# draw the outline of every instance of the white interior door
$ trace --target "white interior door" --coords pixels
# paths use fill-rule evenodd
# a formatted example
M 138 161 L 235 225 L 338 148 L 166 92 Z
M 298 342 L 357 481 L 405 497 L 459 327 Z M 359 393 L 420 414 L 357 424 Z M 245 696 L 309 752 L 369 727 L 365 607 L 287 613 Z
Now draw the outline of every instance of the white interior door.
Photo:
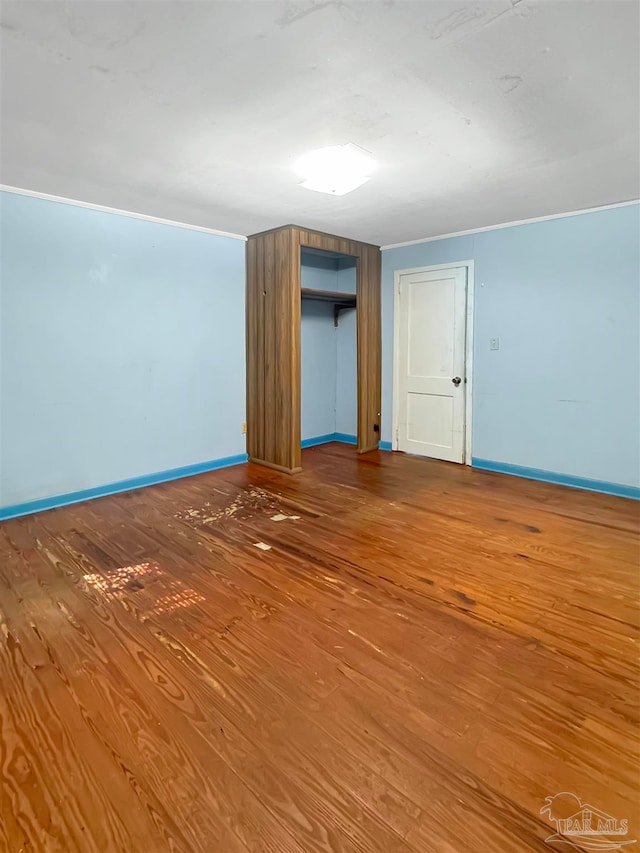
M 467 285 L 466 266 L 446 269 L 406 273 L 399 276 L 399 297 L 397 401 L 397 450 L 460 463 L 464 461 L 466 298 Z

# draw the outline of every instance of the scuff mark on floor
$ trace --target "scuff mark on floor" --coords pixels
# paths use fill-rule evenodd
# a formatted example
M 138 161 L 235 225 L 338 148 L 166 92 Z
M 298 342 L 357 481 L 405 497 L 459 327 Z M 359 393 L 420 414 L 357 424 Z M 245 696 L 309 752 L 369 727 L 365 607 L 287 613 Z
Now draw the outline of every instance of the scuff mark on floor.
M 477 602 L 473 599 L 467 596 L 464 592 L 456 590 L 451 590 L 452 593 L 461 601 L 466 604 L 471 606 L 476 605 Z
M 275 512 L 287 518 L 288 516 L 278 512 L 280 508 L 272 495 L 257 486 L 242 491 L 226 506 L 216 509 L 212 505 L 210 501 L 206 501 L 200 507 L 190 507 L 175 514 L 174 518 L 199 526 L 219 521 L 228 518 L 250 519 L 258 512 Z
M 145 562 L 134 565 L 123 566 L 113 570 L 108 570 L 102 574 L 97 572 L 84 574 L 82 578 L 82 584 L 86 589 L 91 588 L 108 597 L 112 597 L 119 601 L 126 609 L 128 605 L 126 593 L 138 593 L 146 590 L 150 598 L 139 604 L 141 611 L 155 614 L 170 613 L 177 609 L 187 607 L 205 600 L 205 596 L 176 579 L 171 578 L 158 564 L 151 562 Z M 60 609 L 70 618 L 63 608 L 62 603 L 58 602 Z M 156 598 L 152 597 L 158 592 L 164 593 Z M 139 579 L 145 577 L 145 584 Z

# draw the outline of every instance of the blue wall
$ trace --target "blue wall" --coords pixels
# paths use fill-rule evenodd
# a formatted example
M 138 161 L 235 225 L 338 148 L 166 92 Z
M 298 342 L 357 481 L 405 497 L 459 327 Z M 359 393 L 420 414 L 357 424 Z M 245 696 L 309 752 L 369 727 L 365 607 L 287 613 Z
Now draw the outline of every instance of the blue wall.
M 336 345 L 332 306 L 328 304 L 303 300 L 302 305 L 301 348 L 301 439 L 305 440 L 335 432 L 336 382 Z
M 636 486 L 640 483 L 639 262 L 640 207 L 633 205 L 383 251 L 383 439 L 391 440 L 392 420 L 394 270 L 469 260 L 475 260 L 475 296 L 472 457 L 572 476 Z M 500 350 L 489 351 L 489 338 L 500 337 Z
M 241 425 L 245 418 L 244 241 L 8 193 L 2 193 L 1 322 L 1 376 L 0 507 L 244 453 Z
M 336 415 L 336 432 L 349 435 L 357 435 L 357 382 L 356 311 L 349 310 L 341 312 L 338 329 L 336 331 L 337 359 Z M 354 263 L 339 261 L 337 291 L 356 294 L 356 268 Z
M 303 441 L 335 433 L 336 385 L 337 359 L 336 337 L 333 319 L 333 308 L 330 304 L 303 300 L 301 312 L 301 437 Z M 337 288 L 337 268 L 335 260 L 318 255 L 303 253 L 301 267 L 301 287 L 334 292 Z
M 2 192 L 0 307 L 0 507 L 245 454 L 245 443 L 239 427 L 245 418 L 244 243 L 239 240 Z M 391 441 L 394 270 L 473 259 L 475 263 L 475 310 L 473 456 L 489 461 L 632 486 L 640 484 L 639 259 L 640 208 L 636 205 L 388 250 L 383 253 L 383 440 Z M 355 312 L 343 312 L 338 331 L 333 327 L 331 307 L 306 304 L 303 317 L 303 439 L 333 432 L 355 434 Z M 350 291 L 353 271 L 317 262 L 303 276 L 303 285 Z M 500 337 L 500 351 L 489 351 L 489 337 Z
M 301 353 L 301 436 L 303 441 L 336 433 L 355 435 L 357 431 L 356 347 L 355 311 L 342 311 L 338 327 L 334 327 L 334 310 L 332 304 L 302 300 Z M 355 292 L 355 266 L 347 270 L 338 259 L 303 251 L 301 269 L 301 287 L 330 291 Z

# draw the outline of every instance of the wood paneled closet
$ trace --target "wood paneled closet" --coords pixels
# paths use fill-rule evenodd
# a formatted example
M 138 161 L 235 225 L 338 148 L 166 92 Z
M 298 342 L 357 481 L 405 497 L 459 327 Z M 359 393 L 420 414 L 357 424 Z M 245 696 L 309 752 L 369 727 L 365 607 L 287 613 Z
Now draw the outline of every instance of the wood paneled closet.
M 248 237 L 247 245 L 246 337 L 247 341 L 247 451 L 251 461 L 290 473 L 301 471 L 301 381 L 300 377 L 301 279 L 301 250 L 307 248 L 345 255 L 356 258 L 357 365 L 357 451 L 363 453 L 377 448 L 380 435 L 381 385 L 381 334 L 380 249 L 376 246 L 289 225 Z

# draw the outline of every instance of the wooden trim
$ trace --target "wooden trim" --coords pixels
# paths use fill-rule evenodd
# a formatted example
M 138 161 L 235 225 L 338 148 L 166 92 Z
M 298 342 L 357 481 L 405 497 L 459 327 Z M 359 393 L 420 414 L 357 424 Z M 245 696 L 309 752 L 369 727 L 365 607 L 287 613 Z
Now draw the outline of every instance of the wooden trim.
M 246 339 L 245 343 L 246 359 L 246 389 L 247 451 L 249 455 L 257 453 L 257 440 L 262 431 L 257 422 L 259 407 L 257 401 L 259 387 L 257 370 L 258 352 L 258 319 L 257 300 L 254 293 L 257 283 L 257 245 L 255 241 L 247 241 L 246 248 Z
M 288 230 L 294 227 L 296 227 L 292 225 L 286 225 L 269 229 L 249 235 L 248 235 L 247 239 L 249 240 L 266 236 L 266 235 L 271 234 L 282 231 Z
M 288 248 L 290 259 L 290 275 L 289 308 L 292 319 L 290 330 L 289 369 L 292 380 L 288 414 L 289 420 L 289 465 L 293 473 L 301 470 L 301 315 L 302 310 L 301 301 L 301 261 L 299 245 L 296 244 L 294 232 L 292 228 L 288 233 Z
M 318 235 L 319 237 L 337 241 L 346 241 L 353 244 L 354 246 L 375 248 L 377 251 L 381 251 L 379 246 L 328 233 L 292 224 L 288 224 L 277 228 L 270 229 L 250 235 L 247 239 L 251 239 L 256 237 L 260 237 L 270 233 L 286 230 L 294 230 L 308 234 Z M 337 251 L 327 247 L 326 251 Z
M 267 467 L 283 473 L 292 474 L 297 474 L 302 472 L 302 467 L 300 466 L 294 468 L 290 468 L 262 459 L 251 457 L 247 460 L 251 463 Z
M 380 252 L 365 247 L 358 261 L 356 277 L 357 283 L 357 340 L 358 378 L 357 385 L 358 453 L 367 452 L 378 447 L 381 425 L 381 285 Z

